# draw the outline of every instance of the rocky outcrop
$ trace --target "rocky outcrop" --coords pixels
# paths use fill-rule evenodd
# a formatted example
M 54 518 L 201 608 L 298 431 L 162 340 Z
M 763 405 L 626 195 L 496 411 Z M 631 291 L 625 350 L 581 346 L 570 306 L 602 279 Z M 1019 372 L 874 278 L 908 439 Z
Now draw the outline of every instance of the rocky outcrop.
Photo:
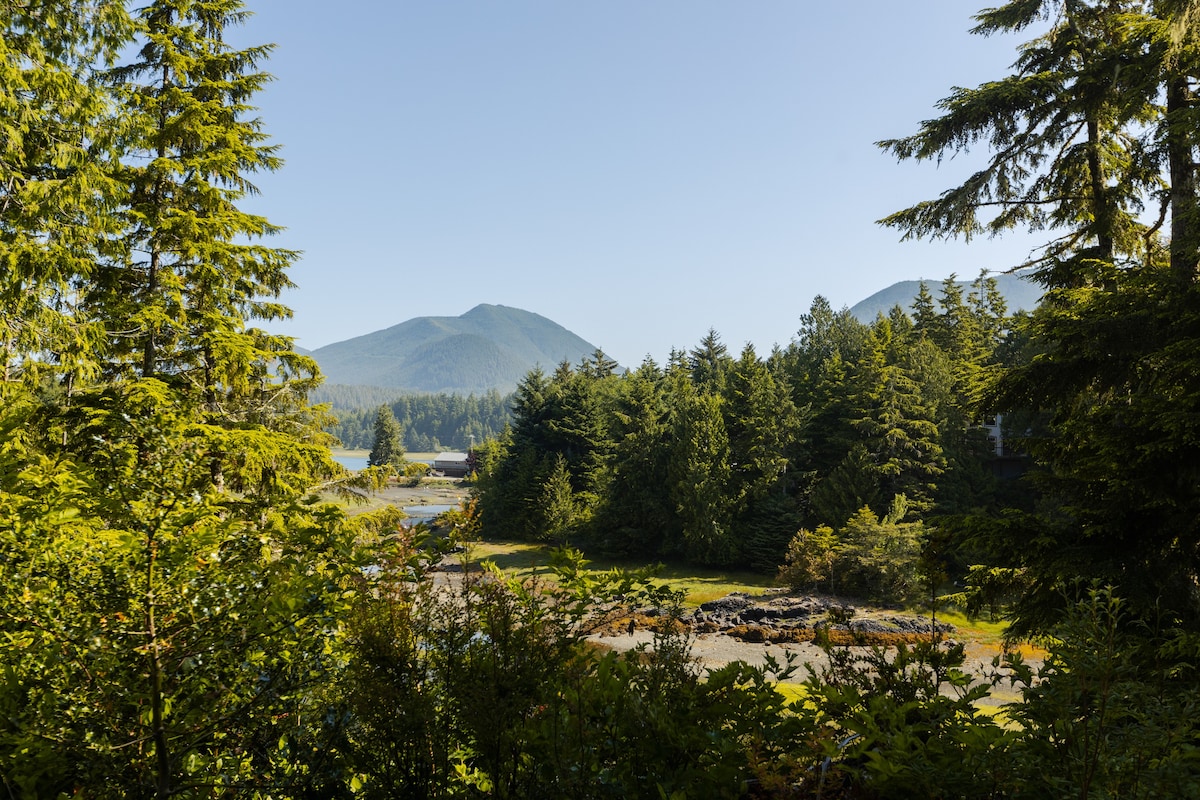
M 842 599 L 816 595 L 793 595 L 780 593 L 758 596 L 735 593 L 704 604 L 677 620 L 698 634 L 723 634 L 752 642 L 811 642 L 821 631 L 835 644 L 891 645 L 925 640 L 935 632 L 941 636 L 953 635 L 955 627 L 943 622 L 935 623 L 927 616 L 858 608 Z M 639 609 L 632 615 L 637 627 L 652 627 L 663 616 L 662 609 Z

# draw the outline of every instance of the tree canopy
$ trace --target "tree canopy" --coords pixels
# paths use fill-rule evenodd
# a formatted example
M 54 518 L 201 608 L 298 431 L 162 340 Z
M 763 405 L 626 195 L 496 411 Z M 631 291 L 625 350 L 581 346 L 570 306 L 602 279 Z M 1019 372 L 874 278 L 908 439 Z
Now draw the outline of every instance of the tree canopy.
M 1045 422 L 1028 427 L 1022 446 L 1039 461 L 1038 485 L 1049 501 L 1019 522 L 976 519 L 975 529 L 1019 587 L 1018 630 L 1045 628 L 1061 612 L 1063 587 L 1082 574 L 1120 587 L 1146 613 L 1155 608 L 1176 621 L 1200 622 L 1200 538 L 1196 465 L 1200 442 L 1191 421 L 1196 408 L 1195 326 L 1200 220 L 1195 172 L 1198 135 L 1195 83 L 1200 67 L 1192 3 L 1098 2 L 1030 2 L 1020 0 L 979 13 L 977 34 L 1018 31 L 1047 20 L 1048 30 L 1022 46 L 1013 74 L 973 89 L 958 89 L 941 104 L 943 115 L 922 124 L 919 133 L 879 144 L 903 160 L 940 158 L 982 142 L 992 151 L 987 165 L 961 185 L 882 220 L 911 236 L 967 236 L 1023 227 L 1055 234 L 1034 261 L 1048 294 L 1025 328 L 1027 356 L 987 381 L 982 393 L 989 408 Z

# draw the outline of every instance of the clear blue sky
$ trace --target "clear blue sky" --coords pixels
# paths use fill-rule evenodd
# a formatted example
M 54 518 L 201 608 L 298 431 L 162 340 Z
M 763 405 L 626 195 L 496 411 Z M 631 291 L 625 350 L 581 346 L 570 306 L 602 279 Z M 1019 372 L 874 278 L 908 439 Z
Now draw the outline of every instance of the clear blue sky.
M 283 149 L 284 169 L 256 180 L 263 194 L 244 205 L 288 229 L 272 243 L 305 251 L 291 275 L 300 287 L 284 296 L 296 318 L 278 328 L 310 349 L 427 315 L 458 316 L 481 302 L 508 305 L 539 313 L 567 327 L 630 367 L 649 355 L 662 364 L 672 347 L 691 348 L 713 327 L 735 355 L 750 341 L 762 355 L 793 337 L 815 294 L 848 306 L 897 280 L 1004 269 L 1022 260 L 1031 244 L 1021 237 L 960 243 L 905 243 L 874 220 L 946 189 L 967 173 L 970 157 L 943 164 L 897 164 L 872 142 L 913 132 L 955 85 L 971 86 L 1006 74 L 1020 39 L 970 36 L 975 3 L 950 0 L 815 2 L 807 0 L 344 0 L 248 0 L 255 15 L 232 41 L 278 45 L 266 67 L 277 79 L 257 100 L 266 130 Z

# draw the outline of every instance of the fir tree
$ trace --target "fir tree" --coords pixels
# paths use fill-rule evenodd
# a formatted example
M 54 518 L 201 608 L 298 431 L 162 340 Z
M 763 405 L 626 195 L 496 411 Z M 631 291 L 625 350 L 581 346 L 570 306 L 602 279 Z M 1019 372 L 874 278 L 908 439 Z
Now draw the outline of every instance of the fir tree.
M 274 299 L 291 284 L 285 272 L 298 254 L 257 243 L 280 230 L 264 218 L 238 209 L 237 202 L 258 192 L 250 178 L 256 173 L 280 168 L 277 146 L 269 144 L 250 101 L 271 78 L 258 67 L 271 51 L 270 45 L 235 50 L 225 42 L 225 29 L 240 24 L 247 15 L 241 0 L 155 0 L 138 13 L 145 40 L 134 61 L 110 72 L 111 81 L 129 108 L 121 149 L 128 154 L 119 179 L 126 185 L 124 252 L 102 264 L 88 304 L 109 321 L 114 369 L 148 377 L 164 375 L 187 386 L 200 403 L 216 413 L 229 399 L 225 393 L 245 394 L 263 380 L 267 364 L 278 360 L 293 370 L 312 370 L 312 362 L 294 356 L 289 341 L 246 326 L 252 320 L 277 320 L 291 313 Z
M 103 322 L 78 315 L 80 284 L 90 281 L 98 255 L 121 227 L 111 208 L 122 188 L 111 172 L 120 155 L 114 141 L 116 105 L 110 93 L 92 77 L 111 63 L 132 34 L 132 23 L 122 2 L 59 2 L 7 3 L 0 7 L 0 266 L 0 382 L 36 381 L 42 373 L 94 376 Z
M 1195 455 L 1200 437 L 1190 420 L 1200 397 L 1195 384 L 1196 276 L 1200 237 L 1200 196 L 1194 179 L 1198 137 L 1192 84 L 1200 62 L 1194 3 L 1027 2 L 1019 0 L 979 13 L 977 33 L 1018 31 L 1047 18 L 1050 30 L 1021 47 L 1014 74 L 973 89 L 959 89 L 941 105 L 946 114 L 923 124 L 918 135 L 881 143 L 900 158 L 939 158 L 985 140 L 993 150 L 986 166 L 957 188 L 884 219 L 910 236 L 969 236 L 1020 227 L 1054 231 L 1054 237 L 1033 260 L 1048 295 L 1022 332 L 1034 358 L 1009 367 L 993 380 L 984 398 L 992 411 L 1013 412 L 1029 420 L 1044 419 L 1020 445 L 1039 460 L 1040 513 L 976 519 L 974 530 L 1023 589 L 1015 609 L 1015 633 L 1052 628 L 1078 576 L 1117 585 L 1142 613 L 1195 627 L 1200 619 L 1200 550 L 1194 521 L 1200 505 Z
M 794 406 L 788 387 L 778 382 L 767 366 L 758 357 L 752 345 L 747 344 L 727 379 L 723 412 L 730 443 L 733 485 L 730 492 L 741 510 L 766 497 L 782 481 L 787 469 L 787 452 L 800 436 L 800 417 Z
M 721 392 L 734 360 L 729 356 L 727 347 L 721 342 L 719 334 L 711 327 L 698 346 L 692 349 L 688 355 L 688 363 L 694 383 L 704 391 Z
M 675 513 L 680 523 L 683 552 L 686 557 L 703 564 L 728 565 L 736 562 L 740 555 L 731 531 L 732 499 L 730 495 L 730 457 L 728 436 L 721 411 L 721 395 L 699 392 L 689 383 L 675 381 L 671 420 L 672 440 L 668 477 Z
M 244 329 L 249 316 L 284 313 L 256 303 L 283 286 L 290 255 L 234 243 L 266 224 L 238 216 L 229 204 L 249 188 L 238 173 L 272 163 L 239 121 L 245 98 L 266 76 L 240 80 L 241 69 L 266 51 L 229 52 L 219 42 L 219 29 L 242 13 L 233 3 L 154 3 L 140 14 L 141 65 L 156 74 L 139 92 L 126 82 L 139 70 L 107 72 L 113 53 L 136 50 L 122 4 L 50 2 L 2 5 L 0 53 L 0 187 L 0 321 L 6 373 L 0 387 L 0 633 L 12 646 L 0 652 L 6 725 L 0 755 L 6 785 L 26 796 L 73 794 L 172 797 L 194 792 L 324 794 L 298 755 L 323 748 L 320 697 L 329 683 L 346 588 L 361 575 L 357 542 L 373 538 L 332 506 L 313 507 L 316 489 L 337 490 L 340 471 L 330 460 L 303 386 L 287 386 L 289 372 L 305 370 L 285 341 Z M 49 373 L 62 380 L 65 390 L 19 386 Z M 106 98 L 117 89 L 132 111 L 120 119 Z
M 850 420 L 871 456 L 885 499 L 902 493 L 909 496 L 913 513 L 922 513 L 931 507 L 937 479 L 944 469 L 944 459 L 933 409 L 895 350 L 892 329 L 888 320 L 880 319 L 872 328 L 873 347 L 869 356 L 858 366 L 854 379 L 853 407 Z
M 402 431 L 390 407 L 384 405 L 377 409 L 375 417 L 373 442 L 368 461 L 368 466 L 379 467 L 399 467 L 404 463 L 405 453 L 402 443 Z
M 648 359 L 623 381 L 623 389 L 614 407 L 612 475 L 596 521 L 603 546 L 612 551 L 663 555 L 677 546 L 680 537 L 678 520 L 674 514 L 667 474 L 670 455 L 669 399 L 666 393 L 663 373 Z

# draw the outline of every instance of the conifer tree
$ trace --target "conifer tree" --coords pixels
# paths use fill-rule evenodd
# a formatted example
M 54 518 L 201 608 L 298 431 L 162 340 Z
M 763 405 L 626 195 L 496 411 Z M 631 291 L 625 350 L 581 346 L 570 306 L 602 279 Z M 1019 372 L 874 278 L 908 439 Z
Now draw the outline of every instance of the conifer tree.
M 592 509 L 604 489 L 609 441 L 605 392 L 603 386 L 612 376 L 577 372 L 564 363 L 553 376 L 548 387 L 543 444 L 547 452 L 560 454 L 565 458 L 573 487 L 581 495 L 579 499 L 585 508 Z
M 210 412 L 224 411 L 227 393 L 245 395 L 264 379 L 268 363 L 280 361 L 294 371 L 311 371 L 312 364 L 292 354 L 289 341 L 247 326 L 252 320 L 277 320 L 291 313 L 274 299 L 292 284 L 285 272 L 298 254 L 259 243 L 280 230 L 264 218 L 239 209 L 236 203 L 257 192 L 252 175 L 280 168 L 276 145 L 269 144 L 250 102 L 271 78 L 258 67 L 270 55 L 270 45 L 236 49 L 225 43 L 225 30 L 244 21 L 247 13 L 241 0 L 154 0 L 138 12 L 144 42 L 133 62 L 110 71 L 111 82 L 129 108 L 121 144 L 127 156 L 119 179 L 126 185 L 124 251 L 103 263 L 88 303 L 109 321 L 113 371 L 180 381 Z
M 85 285 L 83 305 L 90 318 L 102 320 L 107 333 L 105 368 L 109 376 L 160 378 L 175 386 L 212 427 L 210 471 L 215 486 L 262 498 L 273 492 L 277 477 L 291 473 L 298 484 L 333 479 L 337 469 L 322 452 L 332 439 L 321 430 L 329 421 L 323 409 L 310 406 L 306 393 L 318 383 L 315 361 L 294 352 L 290 340 L 250 325 L 288 317 L 291 311 L 276 299 L 291 283 L 286 271 L 298 253 L 260 243 L 280 229 L 264 218 L 241 210 L 236 203 L 257 192 L 252 176 L 281 166 L 276 146 L 269 143 L 250 101 L 271 78 L 258 67 L 271 51 L 270 45 L 235 49 L 225 42 L 225 30 L 242 23 L 248 14 L 241 0 L 155 0 L 137 13 L 142 44 L 132 62 L 111 70 L 106 77 L 127 108 L 117 142 L 124 156 L 115 175 L 126 190 L 120 206 L 123 224 L 117 250 L 99 261 L 93 279 Z
M 390 407 L 383 405 L 376 410 L 373 442 L 367 465 L 377 467 L 398 467 L 403 465 L 405 454 L 402 442 L 402 430 Z
M 1141 21 L 1151 21 L 1108 2 L 1013 1 L 979 13 L 976 34 L 1021 30 L 1047 16 L 1053 20 L 1049 33 L 1022 46 L 1015 74 L 971 89 L 959 89 L 941 103 L 944 116 L 924 122 L 918 135 L 879 142 L 881 147 L 902 159 L 933 159 L 986 140 L 994 152 L 986 165 L 958 187 L 885 218 L 882 223 L 901 229 L 906 237 L 995 235 L 1018 226 L 1063 231 L 1034 258 L 1044 279 L 1057 285 L 1074 286 L 1106 280 L 1097 270 L 1145 251 L 1145 225 L 1137 218 L 1146 197 L 1158 191 L 1160 180 L 1153 153 L 1140 138 L 1138 128 L 1154 120 L 1157 89 L 1147 90 L 1154 73 L 1146 59 L 1161 58 L 1162 41 L 1146 41 Z
M 131 70 L 106 71 L 113 53 L 132 50 L 123 3 L 0 3 L 0 89 L 4 199 L 0 223 L 0 300 L 7 375 L 0 391 L 0 615 L 3 733 L 0 737 L 0 771 L 9 790 L 28 797 L 67 794 L 175 797 L 193 794 L 319 794 L 298 754 L 313 752 L 324 726 L 316 706 L 334 667 L 339 612 L 358 570 L 357 532 L 333 506 L 313 506 L 321 479 L 338 475 L 303 393 L 287 376 L 306 367 L 283 341 L 245 328 L 246 319 L 285 312 L 258 302 L 283 287 L 290 255 L 240 243 L 266 224 L 237 214 L 230 204 L 250 188 L 239 173 L 273 163 L 241 121 L 245 99 L 266 77 L 239 77 L 264 51 L 237 54 L 220 44 L 220 28 L 242 14 L 237 3 L 155 2 L 141 14 L 142 60 Z M 67 392 L 19 390 L 11 381 L 37 376 L 58 369 Z M 104 97 L 116 89 L 132 109 L 118 120 Z M 155 77 L 136 92 L 126 80 L 149 69 Z M 115 77 L 103 90 L 95 75 Z
M 933 298 L 926 282 L 922 280 L 919 284 L 918 294 L 912 303 L 914 327 L 919 334 L 926 336 L 933 336 L 937 324 Z
M 557 454 L 552 467 L 545 480 L 538 498 L 538 509 L 542 522 L 540 526 L 541 539 L 562 543 L 567 537 L 576 523 L 579 509 L 565 457 L 561 454 Z
M 1200 401 L 1193 377 L 1200 195 L 1195 180 L 1199 136 L 1193 86 L 1200 62 L 1194 3 L 1012 1 L 979 13 L 977 33 L 1021 31 L 1046 19 L 1049 31 L 1022 46 L 1012 75 L 973 89 L 959 89 L 942 104 L 944 115 L 923 124 L 918 135 L 880 143 L 899 158 L 938 158 L 985 141 L 993 150 L 986 166 L 960 186 L 882 220 L 912 236 L 968 236 L 1022 227 L 1055 234 L 1033 261 L 1047 294 L 1025 330 L 1034 357 L 999 374 L 987 395 L 992 408 L 1048 420 L 1020 445 L 1038 459 L 1043 512 L 977 521 L 977 531 L 1025 589 L 1014 613 L 1017 633 L 1050 628 L 1078 576 L 1112 583 L 1144 614 L 1200 626 L 1200 551 L 1195 521 L 1200 502 L 1195 463 L 1200 433 L 1187 422 Z
M 863 358 L 869 342 L 869 329 L 846 311 L 834 312 L 825 297 L 817 296 L 812 302 L 809 312 L 801 317 L 801 326 L 796 340 L 790 344 L 785 355 L 790 375 L 794 406 L 799 409 L 810 409 L 811 421 L 807 427 L 810 432 L 810 461 L 805 467 L 819 479 L 837 467 L 858 437 L 851 424 L 851 368 Z
M 733 505 L 730 493 L 730 457 L 728 436 L 721 411 L 721 395 L 698 391 L 691 383 L 676 379 L 673 386 L 672 427 L 672 445 L 668 470 L 669 482 L 675 513 L 680 523 L 683 552 L 686 557 L 703 564 L 726 565 L 735 563 L 740 555 L 731 528 Z
M 726 379 L 734 360 L 729 356 L 727 347 L 721 341 L 715 329 L 710 328 L 698 346 L 691 350 L 688 355 L 688 363 L 694 382 L 702 391 L 719 392 L 723 389 Z
M 485 530 L 517 538 L 535 538 L 539 536 L 537 509 L 541 491 L 552 465 L 547 462 L 548 447 L 546 423 L 549 410 L 548 404 L 549 380 L 541 368 L 534 368 L 522 379 L 513 396 L 511 428 L 500 438 L 500 451 L 493 468 L 481 476 L 478 492 L 482 524 Z
M 91 278 L 98 253 L 117 232 L 120 224 L 110 207 L 122 187 L 110 174 L 118 156 L 113 140 L 116 106 L 109 92 L 91 77 L 113 61 L 132 33 L 124 2 L 110 0 L 88 3 L 49 0 L 36 3 L 6 3 L 0 6 L 0 276 L 0 384 L 36 378 L 46 370 L 93 375 L 101 326 L 77 315 L 79 283 Z
M 787 468 L 787 453 L 800 434 L 800 417 L 796 410 L 787 387 L 778 383 L 768 367 L 758 358 L 753 345 L 747 344 L 727 377 L 723 411 L 733 464 L 731 493 L 738 508 L 742 509 L 765 497 L 782 480 Z
M 872 328 L 872 348 L 868 356 L 856 367 L 851 423 L 862 437 L 861 441 L 871 456 L 883 495 L 886 499 L 903 493 L 909 498 L 911 510 L 917 515 L 931 508 L 937 480 L 944 468 L 944 459 L 934 412 L 895 349 L 892 327 L 888 320 L 881 317 Z
M 663 373 L 648 357 L 639 368 L 625 378 L 614 408 L 612 430 L 613 440 L 612 475 L 597 519 L 602 545 L 613 551 L 663 555 L 676 547 L 679 540 L 679 522 L 674 514 L 667 474 L 670 454 L 669 400 L 665 390 Z

